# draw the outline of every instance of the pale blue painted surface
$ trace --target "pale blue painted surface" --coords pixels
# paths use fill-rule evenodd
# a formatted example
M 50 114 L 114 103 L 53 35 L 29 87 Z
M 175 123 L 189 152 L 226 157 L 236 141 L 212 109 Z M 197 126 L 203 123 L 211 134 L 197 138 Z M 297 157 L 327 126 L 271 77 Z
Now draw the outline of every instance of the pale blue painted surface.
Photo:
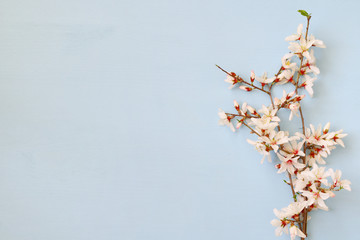
M 0 238 L 8 240 L 111 240 L 174 240 L 289 239 L 275 237 L 270 221 L 274 217 L 271 209 L 284 207 L 291 201 L 289 190 L 282 181 L 282 176 L 276 174 L 271 164 L 260 165 L 260 155 L 246 143 L 247 130 L 234 134 L 229 129 L 217 126 L 217 108 L 232 110 L 232 99 L 243 101 L 248 96 L 239 91 L 229 91 L 223 80 L 225 76 L 214 67 L 215 63 L 247 76 L 253 68 L 258 73 L 265 71 L 274 73 L 279 66 L 281 56 L 287 52 L 287 43 L 282 39 L 296 30 L 297 25 L 306 20 L 295 11 L 302 8 L 313 13 L 311 32 L 326 43 L 329 48 L 315 52 L 322 73 L 315 87 L 315 97 L 303 107 L 307 122 L 316 124 L 331 121 L 336 129 L 343 128 L 349 135 L 344 142 L 348 148 L 336 150 L 329 159 L 329 167 L 342 169 L 343 175 L 353 181 L 353 192 L 341 192 L 327 202 L 332 211 L 314 213 L 309 228 L 313 240 L 356 239 L 359 226 L 360 198 L 359 151 L 359 78 L 358 73 L 360 5 L 357 1 L 221 1 L 136 1 L 103 0 L 93 1 L 78 0 L 70 1 L 13 0 L 0 2 Z M 251 97 L 258 105 L 266 98 Z

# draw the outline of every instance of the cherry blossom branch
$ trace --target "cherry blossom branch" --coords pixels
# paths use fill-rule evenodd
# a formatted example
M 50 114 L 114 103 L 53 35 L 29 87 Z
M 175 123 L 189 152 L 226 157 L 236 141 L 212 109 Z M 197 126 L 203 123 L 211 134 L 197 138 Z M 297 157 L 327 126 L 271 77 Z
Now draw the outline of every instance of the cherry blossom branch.
M 258 141 L 248 140 L 263 157 L 262 163 L 266 155 L 271 162 L 271 151 L 275 152 L 280 163 L 275 165 L 279 173 L 287 173 L 290 182 L 285 181 L 291 188 L 293 202 L 287 207 L 280 210 L 273 209 L 277 219 L 272 220 L 271 224 L 276 227 L 276 235 L 289 231 L 293 240 L 296 234 L 303 240 L 307 237 L 307 225 L 308 213 L 315 209 L 328 209 L 324 202 L 327 198 L 335 196 L 334 192 L 344 189 L 351 191 L 350 181 L 341 179 L 341 171 L 329 169 L 326 172 L 325 167 L 320 167 L 316 164 L 326 164 L 323 158 L 327 157 L 337 144 L 344 146 L 342 138 L 348 134 L 342 134 L 342 130 L 329 133 L 330 123 L 326 124 L 323 130 L 321 126 L 316 129 L 310 123 L 310 130 L 305 128 L 305 120 L 301 106 L 301 101 L 305 95 L 298 95 L 298 91 L 303 88 L 308 91 L 311 97 L 313 93 L 312 87 L 319 70 L 315 64 L 315 58 L 313 50 L 309 50 L 312 46 L 324 48 L 323 42 L 312 36 L 308 37 L 308 33 L 311 16 L 305 10 L 298 10 L 302 15 L 307 17 L 306 34 L 303 33 L 303 24 L 299 25 L 296 33 L 285 38 L 290 42 L 289 51 L 282 59 L 282 65 L 274 78 L 268 78 L 266 73 L 260 77 L 256 77 L 254 72 L 251 73 L 250 80 L 246 81 L 233 72 L 228 72 L 217 65 L 215 65 L 229 76 L 224 81 L 230 83 L 232 88 L 239 82 L 241 90 L 250 91 L 256 89 L 268 94 L 272 105 L 262 106 L 261 110 L 254 109 L 244 101 L 241 108 L 234 99 L 235 113 L 226 113 L 220 109 L 218 114 L 220 118 L 219 124 L 229 126 L 232 131 L 236 131 L 232 121 L 238 120 L 237 128 L 244 124 L 252 133 L 258 136 Z M 296 132 L 292 137 L 288 131 L 281 131 L 279 124 L 281 120 L 277 115 L 282 107 L 291 110 L 289 120 L 300 113 L 302 133 Z M 284 91 L 282 99 L 273 98 L 272 88 L 290 81 L 295 87 L 294 91 L 290 93 Z M 333 182 L 330 187 L 327 183 L 326 178 L 331 176 Z M 291 61 L 295 54 L 300 58 L 298 63 Z M 254 86 L 255 78 L 262 85 Z M 300 61 L 299 69 L 296 68 Z
M 217 67 L 228 75 L 232 77 L 237 78 L 237 80 L 241 83 L 243 83 L 255 88 L 256 89 L 268 94 L 269 94 L 269 92 L 252 84 L 246 81 L 240 77 L 231 75 L 231 74 L 219 66 L 217 64 L 216 67 Z
M 303 218 L 302 231 L 307 237 L 307 208 L 305 207 L 302 212 Z M 296 94 L 298 93 L 299 83 L 300 76 L 302 75 L 301 71 L 301 67 L 303 64 L 304 57 L 305 56 L 301 55 L 300 66 L 297 76 L 296 84 L 296 88 L 295 90 Z M 304 136 L 305 134 L 305 125 L 304 118 L 301 106 L 300 102 L 299 110 L 302 124 L 302 129 Z M 307 24 L 305 37 L 305 41 L 307 41 L 308 31 L 310 23 L 311 15 L 310 15 L 308 16 L 307 17 Z M 305 156 L 303 158 L 303 164 L 306 164 L 306 144 L 304 144 L 303 147 L 303 151 L 305 154 Z M 301 240 L 305 240 L 305 238 L 301 238 Z

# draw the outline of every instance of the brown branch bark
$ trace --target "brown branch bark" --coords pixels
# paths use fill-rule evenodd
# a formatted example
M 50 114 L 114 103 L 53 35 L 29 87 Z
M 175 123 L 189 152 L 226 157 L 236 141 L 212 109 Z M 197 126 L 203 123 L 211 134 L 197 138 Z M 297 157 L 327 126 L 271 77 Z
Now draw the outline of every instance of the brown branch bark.
M 304 208 L 304 210 L 302 212 L 303 221 L 302 228 L 301 228 L 303 233 L 307 236 L 307 212 L 308 214 L 307 208 Z M 299 110 L 301 118 L 303 134 L 305 135 L 305 127 L 304 118 L 301 107 L 300 105 Z M 297 78 L 296 85 L 296 90 L 295 88 L 296 94 L 297 94 L 299 79 L 301 74 L 300 73 L 303 60 L 304 57 L 302 56 L 301 58 L 300 67 Z M 308 16 L 307 19 L 307 24 L 306 31 L 305 40 L 307 40 L 308 32 L 311 16 Z M 303 158 L 303 162 L 305 165 L 306 157 L 306 144 L 304 144 L 304 150 L 303 150 L 305 155 Z M 301 240 L 305 240 L 305 238 L 301 238 Z
M 269 92 L 252 84 L 239 77 L 236 77 L 238 79 L 239 83 L 243 83 L 252 87 L 265 93 L 269 94 Z M 217 67 L 228 75 L 232 77 L 233 77 L 235 76 L 233 76 L 227 71 L 220 67 L 221 66 L 216 65 Z

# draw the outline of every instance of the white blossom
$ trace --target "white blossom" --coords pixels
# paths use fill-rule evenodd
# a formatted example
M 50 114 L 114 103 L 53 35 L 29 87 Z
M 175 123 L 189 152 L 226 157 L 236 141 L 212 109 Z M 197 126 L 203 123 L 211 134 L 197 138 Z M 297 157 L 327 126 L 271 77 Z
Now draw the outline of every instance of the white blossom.
M 346 134 L 342 134 L 343 130 L 341 128 L 341 130 L 334 132 L 327 133 L 325 137 L 325 140 L 329 142 L 334 144 L 338 144 L 342 146 L 343 147 L 345 147 L 344 142 L 343 144 L 342 138 L 343 138 L 348 135 Z
M 320 74 L 320 70 L 319 69 L 316 65 L 316 59 L 314 55 L 314 50 L 312 49 L 310 49 L 310 59 L 305 59 L 304 62 L 303 66 L 307 68 L 309 70 L 305 72 L 308 73 L 313 73 L 317 75 Z
M 293 34 L 285 38 L 286 41 L 294 41 L 299 40 L 302 34 L 303 26 L 303 24 L 299 24 L 297 29 L 297 33 L 295 34 Z
M 277 154 L 277 155 L 281 162 L 280 167 L 278 171 L 278 173 L 281 173 L 287 171 L 291 174 L 293 175 L 295 171 L 295 170 L 304 168 L 305 166 L 306 165 L 298 162 L 299 156 L 295 157 L 291 156 L 287 156 L 285 157 L 279 154 Z
M 230 73 L 231 75 L 228 74 L 225 80 L 224 81 L 231 84 L 229 88 L 230 89 L 234 87 L 238 81 L 236 77 L 236 74 L 232 72 Z
M 280 122 L 280 118 L 276 116 L 276 114 L 278 110 L 279 109 L 275 109 L 271 106 L 267 107 L 263 105 L 262 106 L 262 110 L 261 108 L 258 112 L 263 114 L 262 118 L 265 120 L 269 119 L 271 121 Z
M 316 79 L 316 77 L 313 77 L 313 78 L 308 75 L 305 75 L 305 79 L 301 85 L 300 86 L 300 87 L 304 87 L 307 92 L 308 92 L 311 97 L 313 96 L 313 92 L 314 93 L 312 88 L 314 84 L 313 83 Z
M 261 139 L 265 142 L 270 145 L 275 152 L 279 149 L 279 145 L 283 144 L 289 141 L 289 139 L 286 135 L 284 131 L 278 131 L 280 132 L 273 131 L 271 132 L 270 132 L 269 136 L 262 136 Z
M 290 228 L 290 232 L 291 240 L 294 240 L 296 236 L 298 236 L 302 238 L 305 238 L 306 236 L 297 226 L 293 225 Z
M 302 150 L 302 146 L 303 148 L 304 141 L 298 142 L 295 140 L 293 140 L 289 142 L 284 144 L 283 146 L 283 150 L 279 152 L 283 155 L 292 154 L 292 156 L 305 156 L 304 152 Z
M 266 135 L 270 135 L 270 133 L 274 132 L 274 129 L 278 126 L 278 122 L 272 122 L 271 123 L 270 118 L 265 117 L 263 118 L 251 118 L 249 124 L 249 125 L 254 126 L 255 126 L 255 130 L 262 136 Z
M 313 41 L 313 46 L 321 48 L 326 48 L 326 46 L 323 42 L 322 40 L 315 39 L 315 38 L 312 34 L 309 38 L 309 40 Z
M 300 201 L 298 202 L 294 202 L 292 203 L 287 207 L 280 210 L 274 209 L 273 211 L 275 215 L 278 219 L 273 219 L 271 222 L 272 225 L 276 227 L 275 232 L 276 236 L 281 236 L 284 231 L 287 235 L 289 233 L 287 226 L 290 226 L 290 234 L 292 230 L 293 225 L 293 221 L 290 219 L 292 218 L 299 214 L 304 208 L 307 204 L 307 202 L 305 201 Z
M 301 190 L 303 196 L 307 197 L 308 206 L 315 204 L 318 208 L 323 210 L 328 211 L 328 208 L 325 203 L 324 200 L 328 199 L 330 196 L 329 192 L 323 192 L 323 191 L 316 188 L 315 185 L 311 185 L 310 190 L 312 191 Z
M 281 85 L 292 81 L 296 70 L 295 68 L 289 68 L 281 71 L 281 72 L 274 81 L 275 82 L 279 85 Z
M 348 180 L 341 180 L 341 178 L 342 172 L 340 170 L 336 170 L 335 173 L 331 168 L 330 170 L 330 174 L 333 181 L 333 185 L 332 186 L 333 188 L 338 187 L 345 189 L 349 191 L 351 191 L 351 187 L 350 186 L 351 182 Z
M 261 160 L 261 165 L 264 161 L 265 157 L 267 157 L 269 162 L 272 162 L 270 153 L 271 149 L 271 148 L 262 141 L 253 141 L 249 139 L 247 139 L 247 142 L 255 147 L 255 148 L 259 153 L 263 155 L 263 158 Z
M 224 125 L 229 126 L 231 130 L 235 132 L 235 129 L 232 123 L 231 124 L 231 120 L 225 112 L 221 109 L 220 108 L 218 114 L 220 118 L 220 119 L 218 123 L 220 124 L 218 125 Z
M 282 58 L 282 65 L 283 69 L 295 69 L 297 65 L 296 62 L 291 62 L 290 59 L 295 55 L 292 53 L 289 53 L 285 54 Z
M 260 77 L 256 77 L 255 80 L 256 80 L 262 84 L 262 86 L 264 86 L 269 83 L 272 83 L 275 79 L 275 77 L 269 78 L 267 78 L 267 74 L 266 72 Z
M 311 39 L 305 40 L 305 39 L 302 35 L 299 42 L 291 42 L 289 48 L 289 50 L 293 52 L 295 54 L 299 54 L 310 60 L 311 58 L 309 51 L 310 48 L 313 44 L 315 40 L 309 40 Z
M 304 90 L 312 97 L 314 93 L 314 84 L 320 71 L 316 64 L 316 60 L 313 47 L 326 48 L 325 44 L 308 33 L 308 25 L 305 33 L 303 33 L 303 25 L 299 24 L 296 33 L 289 36 L 284 40 L 289 41 L 289 47 L 290 52 L 285 54 L 281 59 L 281 68 L 274 77 L 268 78 L 266 71 L 262 76 L 257 76 L 251 70 L 250 81 L 245 81 L 233 72 L 229 73 L 222 69 L 227 75 L 226 82 L 230 83 L 230 88 L 238 84 L 240 89 L 247 91 L 256 91 L 266 93 L 269 105 L 263 105 L 258 109 L 251 106 L 245 102 L 241 105 L 234 99 L 235 114 L 227 113 L 219 109 L 219 124 L 228 126 L 231 130 L 236 131 L 232 121 L 237 121 L 236 128 L 241 126 L 248 127 L 250 131 L 258 136 L 257 140 L 246 139 L 262 155 L 261 164 L 267 158 L 270 163 L 272 151 L 277 155 L 277 162 L 275 166 L 277 173 L 286 173 L 290 179 L 284 182 L 291 186 L 291 195 L 295 202 L 280 210 L 274 208 L 274 213 L 277 218 L 272 220 L 271 224 L 276 227 L 275 233 L 278 237 L 284 233 L 290 234 L 291 240 L 295 240 L 296 237 L 307 238 L 298 226 L 304 227 L 303 220 L 310 220 L 310 215 L 304 214 L 318 209 L 329 210 L 325 202 L 328 198 L 335 196 L 335 192 L 345 189 L 351 192 L 351 182 L 341 178 L 342 174 L 340 170 L 327 169 L 324 165 L 332 150 L 339 145 L 344 147 L 343 137 L 347 136 L 342 129 L 337 131 L 330 131 L 330 123 L 325 124 L 324 128 L 320 125 L 316 128 L 311 123 L 308 128 L 304 126 L 304 118 L 301 116 L 303 130 L 290 136 L 289 132 L 283 130 L 284 124 L 278 114 L 284 110 L 290 110 L 289 121 L 295 116 L 300 116 L 301 110 L 300 102 L 305 96 L 297 92 Z M 288 94 L 284 89 L 282 97 L 276 97 L 277 91 L 272 88 L 278 86 L 289 83 L 291 89 Z M 306 10 L 299 10 L 303 16 L 307 16 Z
M 289 108 L 291 111 L 289 118 L 289 120 L 292 120 L 294 115 L 298 116 L 299 118 L 299 116 L 298 112 L 300 107 L 300 103 L 299 102 L 295 102 L 290 104 L 289 103 Z

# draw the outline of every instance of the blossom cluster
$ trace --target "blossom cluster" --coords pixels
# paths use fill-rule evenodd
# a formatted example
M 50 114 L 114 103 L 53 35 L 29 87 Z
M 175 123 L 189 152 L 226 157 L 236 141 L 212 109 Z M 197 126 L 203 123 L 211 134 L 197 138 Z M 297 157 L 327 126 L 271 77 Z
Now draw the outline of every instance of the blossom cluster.
M 247 140 L 262 156 L 261 164 L 266 157 L 272 163 L 272 156 L 276 156 L 275 170 L 279 173 L 286 173 L 290 180 L 285 182 L 291 187 L 293 202 L 281 210 L 274 209 L 274 213 L 277 218 L 270 222 L 276 228 L 275 232 L 278 237 L 284 232 L 290 234 L 292 240 L 297 236 L 303 239 L 307 236 L 306 229 L 307 222 L 310 218 L 307 213 L 317 209 L 328 210 L 324 200 L 335 196 L 335 192 L 343 189 L 351 191 L 350 181 L 341 179 L 341 170 L 327 169 L 321 165 L 326 164 L 326 159 L 337 145 L 344 147 L 343 139 L 347 134 L 342 133 L 342 130 L 330 131 L 330 122 L 323 127 L 319 125 L 316 129 L 311 123 L 308 128 L 305 125 L 300 103 L 306 95 L 299 92 L 306 91 L 311 98 L 314 94 L 313 85 L 320 71 L 316 64 L 314 53 L 314 48 L 325 48 L 323 41 L 317 39 L 312 35 L 308 36 L 308 29 L 311 16 L 307 15 L 308 22 L 305 34 L 303 30 L 303 24 L 299 25 L 296 33 L 289 36 L 284 40 L 289 41 L 289 52 L 282 57 L 280 70 L 273 76 L 269 77 L 267 73 L 258 76 L 252 71 L 248 82 L 233 72 L 228 72 L 221 68 L 227 75 L 225 82 L 230 83 L 230 88 L 238 87 L 247 92 L 257 90 L 269 95 L 272 104 L 257 109 L 245 102 L 241 104 L 234 100 L 235 113 L 227 113 L 219 109 L 219 124 L 229 126 L 232 131 L 244 126 L 250 129 L 251 133 L 258 135 L 256 140 Z M 281 110 L 289 110 L 289 120 L 296 116 L 302 119 L 302 131 L 290 136 L 288 131 L 281 130 L 280 124 L 281 120 L 276 114 Z M 272 88 L 284 84 L 292 84 L 295 89 L 291 92 L 283 91 L 282 98 L 272 97 Z

